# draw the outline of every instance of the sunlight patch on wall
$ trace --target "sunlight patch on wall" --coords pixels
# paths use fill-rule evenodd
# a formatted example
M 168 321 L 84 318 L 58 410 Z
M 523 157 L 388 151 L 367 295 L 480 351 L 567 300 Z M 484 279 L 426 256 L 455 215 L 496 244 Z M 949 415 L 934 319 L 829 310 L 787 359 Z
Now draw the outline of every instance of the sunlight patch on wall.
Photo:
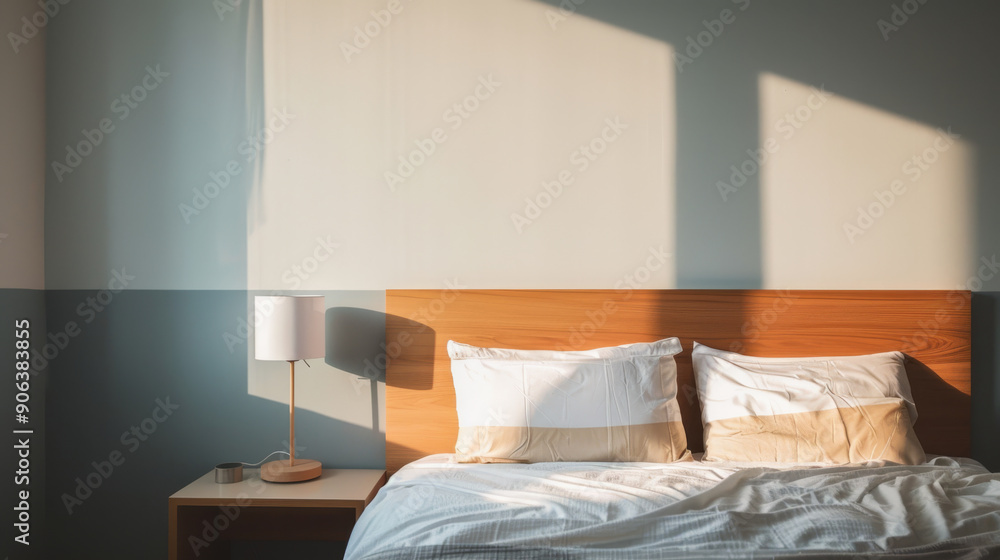
M 479 288 L 611 288 L 646 261 L 650 251 L 674 253 L 674 175 L 675 133 L 672 49 L 664 43 L 573 14 L 553 19 L 558 7 L 524 0 L 485 1 L 443 0 L 431 3 L 380 0 L 351 2 L 268 0 L 263 4 L 265 112 L 276 127 L 265 146 L 263 172 L 249 209 L 248 288 L 266 290 L 444 288 L 450 283 Z M 643 288 L 671 288 L 676 283 L 672 256 L 644 278 Z
M 968 249 L 975 246 L 973 197 L 975 153 L 973 147 L 947 126 L 918 123 L 828 92 L 820 85 L 808 85 L 772 74 L 762 74 L 759 81 L 761 119 L 760 144 L 757 159 L 766 159 L 760 169 L 764 287 L 803 289 L 951 289 L 964 282 L 973 257 Z M 754 164 L 738 173 L 749 173 Z

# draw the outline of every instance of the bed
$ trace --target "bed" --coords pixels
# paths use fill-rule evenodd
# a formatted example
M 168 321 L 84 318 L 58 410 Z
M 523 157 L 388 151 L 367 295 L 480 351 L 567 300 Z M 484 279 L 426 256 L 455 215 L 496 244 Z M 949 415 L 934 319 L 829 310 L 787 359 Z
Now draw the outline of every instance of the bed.
M 620 290 L 480 291 L 390 291 L 387 295 L 386 453 L 391 478 L 359 520 L 348 546 L 347 558 L 747 558 L 893 556 L 927 558 L 984 558 L 1000 556 L 1000 478 L 968 457 L 970 445 L 969 292 L 897 291 L 724 291 Z M 446 343 L 451 339 L 485 347 L 574 350 L 657 340 L 677 336 L 685 351 L 675 356 L 680 414 L 694 460 L 671 463 L 633 462 L 548 462 L 528 464 L 468 464 L 454 462 L 458 420 Z M 920 417 L 914 429 L 928 455 L 926 461 L 912 466 L 874 460 L 849 464 L 701 461 L 702 420 L 690 354 L 694 341 L 757 356 L 835 356 L 904 350 L 906 372 Z

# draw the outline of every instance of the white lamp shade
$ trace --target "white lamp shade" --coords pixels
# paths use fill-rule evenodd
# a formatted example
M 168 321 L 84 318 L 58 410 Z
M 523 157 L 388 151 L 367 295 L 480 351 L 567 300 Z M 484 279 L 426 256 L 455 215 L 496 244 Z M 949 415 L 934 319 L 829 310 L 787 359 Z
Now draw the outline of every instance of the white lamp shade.
M 323 296 L 255 296 L 255 359 L 262 360 L 291 361 L 304 359 L 321 358 L 325 356 L 325 300 Z

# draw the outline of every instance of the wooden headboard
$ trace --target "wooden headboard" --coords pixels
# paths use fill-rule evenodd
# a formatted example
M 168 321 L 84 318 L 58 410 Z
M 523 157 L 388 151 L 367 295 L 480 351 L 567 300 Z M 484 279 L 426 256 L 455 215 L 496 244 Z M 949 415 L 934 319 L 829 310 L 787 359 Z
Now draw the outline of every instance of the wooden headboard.
M 386 353 L 389 358 L 386 374 L 386 462 L 390 474 L 409 462 L 430 454 L 453 452 L 457 431 L 455 399 L 446 347 L 448 339 L 479 346 L 527 349 L 585 349 L 656 340 L 676 335 L 685 349 L 677 357 L 679 402 L 691 451 L 703 450 L 701 414 L 695 390 L 690 354 L 694 340 L 712 347 L 767 357 L 852 355 L 901 350 L 908 354 L 907 370 L 918 412 L 917 433 L 927 453 L 958 456 L 970 455 L 970 293 L 962 291 L 828 291 L 712 290 L 389 290 L 386 297 Z

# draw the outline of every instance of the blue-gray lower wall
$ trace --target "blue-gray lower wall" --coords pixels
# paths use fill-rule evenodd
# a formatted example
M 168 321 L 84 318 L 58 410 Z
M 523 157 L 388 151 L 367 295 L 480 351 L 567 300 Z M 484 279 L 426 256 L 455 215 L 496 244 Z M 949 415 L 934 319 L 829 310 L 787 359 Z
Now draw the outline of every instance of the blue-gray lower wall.
M 125 291 L 110 299 L 95 291 L 62 291 L 0 290 L 1 319 L 8 323 L 25 318 L 31 321 L 32 347 L 48 356 L 48 365 L 36 356 L 33 367 L 48 367 L 32 379 L 32 427 L 37 430 L 31 453 L 31 551 L 45 541 L 48 558 L 78 557 L 82 553 L 101 558 L 157 558 L 165 556 L 168 496 L 221 461 L 256 461 L 287 440 L 287 406 L 247 394 L 247 351 L 230 352 L 221 335 L 232 330 L 233 318 L 245 313 L 249 294 L 244 291 Z M 1000 470 L 1000 451 L 995 444 L 1000 418 L 1000 387 L 995 374 L 1000 355 L 997 319 L 1000 315 L 1000 292 L 980 292 L 973 297 L 973 456 L 994 470 Z M 295 434 L 310 456 L 332 467 L 380 467 L 384 465 L 384 436 L 376 430 L 299 409 Z M 383 328 L 377 312 L 353 310 L 337 313 L 376 334 Z M 9 344 L 0 342 L 0 363 L 13 363 L 14 337 L 11 330 Z M 337 362 L 343 370 L 362 369 L 363 355 Z M 13 442 L 3 448 L 4 464 L 14 464 Z M 378 353 L 378 344 L 370 344 L 362 353 Z M 14 550 L 12 558 L 27 557 L 24 550 Z M 41 533 L 44 512 L 48 534 Z
M 53 334 L 73 322 L 80 330 L 49 364 L 50 373 L 47 489 L 50 533 L 48 558 L 72 558 L 84 551 L 94 558 L 165 558 L 167 539 L 167 497 L 219 463 L 233 461 L 256 462 L 273 450 L 281 449 L 288 438 L 288 405 L 248 395 L 248 364 L 245 346 L 231 353 L 222 335 L 233 330 L 233 318 L 246 314 L 248 295 L 246 291 L 123 291 L 98 309 L 91 305 L 97 291 L 49 291 L 46 295 L 48 323 Z M 296 415 L 296 444 L 327 467 L 383 468 L 385 436 L 379 430 L 343 422 L 298 408 Z

